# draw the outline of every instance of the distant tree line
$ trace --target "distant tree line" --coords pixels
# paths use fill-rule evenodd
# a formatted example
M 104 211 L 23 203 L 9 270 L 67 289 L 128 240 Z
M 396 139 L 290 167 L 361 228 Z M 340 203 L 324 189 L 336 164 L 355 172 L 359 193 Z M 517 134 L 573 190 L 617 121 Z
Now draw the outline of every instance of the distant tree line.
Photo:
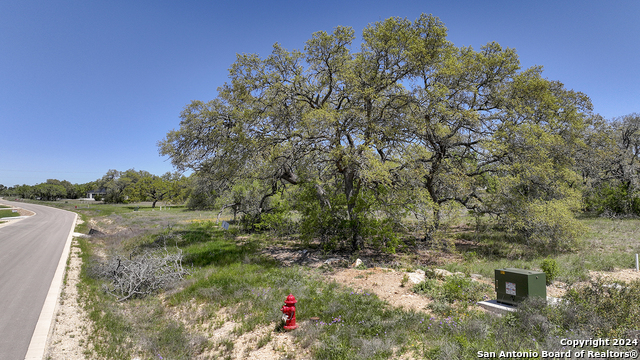
M 53 201 L 60 199 L 72 199 L 85 198 L 90 191 L 97 190 L 103 190 L 105 194 L 96 198 L 107 203 L 123 203 L 128 202 L 151 201 L 154 208 L 159 201 L 175 204 L 184 202 L 184 198 L 188 195 L 189 179 L 178 173 L 166 173 L 160 176 L 154 175 L 146 171 L 138 171 L 131 169 L 126 171 L 109 170 L 103 177 L 95 181 L 83 184 L 73 184 L 65 180 L 50 179 L 43 183 L 35 185 L 16 185 L 12 187 L 0 186 L 0 195 L 42 200 Z
M 62 198 L 75 199 L 84 197 L 87 192 L 93 189 L 93 183 L 79 184 L 73 184 L 66 180 L 48 179 L 46 182 L 34 185 L 16 185 L 8 187 L 0 184 L 0 195 L 12 197 L 17 197 L 31 199 L 54 200 Z
M 339 26 L 330 34 L 323 31 L 314 33 L 303 49 L 290 51 L 277 44 L 265 59 L 253 54 L 241 54 L 230 68 L 230 81 L 219 88 L 217 98 L 208 102 L 194 101 L 182 110 L 180 128 L 169 132 L 159 146 L 161 154 L 169 156 L 177 170 L 194 169 L 188 205 L 194 208 L 231 208 L 250 230 L 289 227 L 293 218 L 303 238 L 319 238 L 327 246 L 345 243 L 354 251 L 370 245 L 393 252 L 400 236 L 408 233 L 406 218 L 419 223 L 423 240 L 438 242 L 444 223 L 463 209 L 477 217 L 491 216 L 504 230 L 534 245 L 554 250 L 570 249 L 582 230 L 573 213 L 583 210 L 627 214 L 640 212 L 638 175 L 639 115 L 633 114 L 608 122 L 592 112 L 591 100 L 583 93 L 566 89 L 562 83 L 543 78 L 541 67 L 522 69 L 516 51 L 491 42 L 479 49 L 455 46 L 447 40 L 447 29 L 438 18 L 424 14 L 413 22 L 395 17 L 369 25 L 363 31 L 360 51 L 352 51 L 353 29 Z

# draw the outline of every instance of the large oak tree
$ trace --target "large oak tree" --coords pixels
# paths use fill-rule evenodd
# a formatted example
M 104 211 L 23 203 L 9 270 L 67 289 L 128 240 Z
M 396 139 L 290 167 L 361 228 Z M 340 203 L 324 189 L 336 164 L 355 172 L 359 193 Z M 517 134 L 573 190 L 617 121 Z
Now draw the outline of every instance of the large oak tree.
M 270 57 L 240 54 L 230 70 L 230 81 L 219 88 L 218 98 L 208 102 L 194 101 L 182 111 L 180 129 L 171 131 L 159 145 L 161 154 L 170 156 L 177 169 L 192 169 L 206 174 L 217 183 L 258 182 L 260 191 L 258 213 L 271 210 L 268 199 L 294 185 L 308 195 L 299 208 L 308 221 L 330 214 L 325 220 L 312 223 L 320 230 L 331 226 L 345 229 L 341 236 L 348 237 L 354 250 L 363 246 L 363 237 L 380 217 L 398 220 L 406 210 L 423 219 L 427 239 L 439 228 L 442 207 L 452 202 L 479 211 L 517 216 L 505 203 L 487 195 L 487 191 L 513 194 L 523 188 L 531 189 L 525 200 L 552 201 L 574 196 L 572 192 L 563 190 L 571 180 L 571 156 L 590 105 L 585 95 L 568 91 L 559 83 L 542 78 L 540 68 L 521 70 L 516 51 L 491 42 L 477 51 L 469 47 L 457 47 L 446 39 L 447 30 L 437 17 L 422 15 L 415 22 L 394 17 L 365 27 L 359 51 L 352 51 L 353 29 L 339 26 L 330 34 L 322 31 L 313 34 L 303 51 L 289 51 L 276 44 Z M 506 178 L 519 180 L 515 182 L 499 181 Z

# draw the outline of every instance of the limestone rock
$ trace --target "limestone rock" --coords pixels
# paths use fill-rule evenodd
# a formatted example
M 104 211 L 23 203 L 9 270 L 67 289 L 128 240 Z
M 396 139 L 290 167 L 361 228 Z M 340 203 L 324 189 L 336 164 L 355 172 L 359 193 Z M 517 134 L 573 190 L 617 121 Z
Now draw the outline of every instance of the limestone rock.
M 415 284 L 421 283 L 422 282 L 426 280 L 425 272 L 419 269 L 414 272 L 410 273 L 407 274 L 410 283 Z

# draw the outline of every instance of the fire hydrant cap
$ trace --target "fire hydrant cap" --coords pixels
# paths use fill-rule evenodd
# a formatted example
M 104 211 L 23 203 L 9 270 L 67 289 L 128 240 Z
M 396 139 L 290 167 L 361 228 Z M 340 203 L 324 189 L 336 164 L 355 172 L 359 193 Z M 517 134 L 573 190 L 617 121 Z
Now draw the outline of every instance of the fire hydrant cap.
M 297 301 L 293 295 L 291 294 L 286 298 L 285 303 L 285 304 L 290 305 L 297 303 Z

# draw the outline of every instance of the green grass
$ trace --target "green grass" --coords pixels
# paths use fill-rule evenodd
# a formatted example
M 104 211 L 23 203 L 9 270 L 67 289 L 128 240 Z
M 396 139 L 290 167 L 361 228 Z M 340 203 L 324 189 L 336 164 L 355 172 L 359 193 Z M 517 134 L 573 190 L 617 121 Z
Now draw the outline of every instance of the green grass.
M 17 212 L 12 212 L 12 210 L 0 210 L 0 218 L 9 217 L 16 217 L 21 215 Z
M 588 280 L 588 270 L 599 271 L 611 271 L 615 269 L 634 268 L 635 264 L 635 253 L 640 253 L 640 244 L 637 240 L 640 234 L 640 219 L 620 219 L 612 220 L 605 218 L 581 217 L 580 221 L 590 230 L 580 239 L 580 245 L 572 252 L 550 254 L 540 253 L 513 239 L 500 230 L 490 229 L 478 234 L 467 232 L 455 234 L 458 239 L 476 242 L 474 246 L 458 250 L 464 261 L 449 263 L 443 267 L 452 272 L 475 273 L 492 278 L 494 269 L 508 267 L 540 270 L 542 262 L 548 256 L 556 260 L 559 266 L 559 272 L 557 280 L 571 284 L 580 281 Z

